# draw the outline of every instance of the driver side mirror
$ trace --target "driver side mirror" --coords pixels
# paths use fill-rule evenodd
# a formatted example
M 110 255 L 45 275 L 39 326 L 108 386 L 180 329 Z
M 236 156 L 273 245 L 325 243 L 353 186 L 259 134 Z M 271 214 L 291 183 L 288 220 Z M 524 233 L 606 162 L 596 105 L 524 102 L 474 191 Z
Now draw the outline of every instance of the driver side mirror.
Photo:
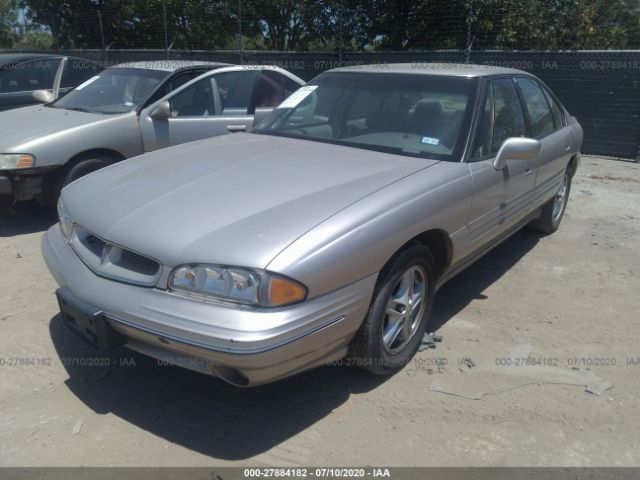
M 155 107 L 153 111 L 151 112 L 150 117 L 157 120 L 168 120 L 171 116 L 171 109 L 169 101 L 163 101 Z
M 32 92 L 32 97 L 36 102 L 41 103 L 50 103 L 54 101 L 55 97 L 52 92 L 51 92 L 47 90 L 36 90 Z
M 496 170 L 502 170 L 506 166 L 506 162 L 510 160 L 535 161 L 539 154 L 541 146 L 540 142 L 534 139 L 521 137 L 513 137 L 506 139 L 500 148 L 494 160 L 493 165 Z

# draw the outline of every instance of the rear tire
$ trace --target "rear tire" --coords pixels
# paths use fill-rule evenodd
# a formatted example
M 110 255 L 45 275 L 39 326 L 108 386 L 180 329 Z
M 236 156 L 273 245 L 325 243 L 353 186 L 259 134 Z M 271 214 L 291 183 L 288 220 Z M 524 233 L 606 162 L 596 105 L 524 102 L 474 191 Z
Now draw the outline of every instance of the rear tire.
M 564 214 L 568 201 L 571 187 L 572 173 L 568 166 L 564 173 L 563 182 L 558 191 L 551 200 L 542 207 L 542 211 L 540 217 L 530 223 L 529 228 L 542 233 L 549 234 L 553 233 L 558 229 Z
M 436 274 L 435 264 L 431 252 L 425 245 L 413 244 L 394 256 L 380 273 L 370 309 L 351 346 L 350 358 L 353 363 L 377 375 L 387 375 L 399 371 L 411 360 L 420 346 L 433 305 L 435 296 Z
M 113 163 L 113 159 L 106 157 L 93 157 L 79 160 L 64 166 L 59 170 L 55 171 L 47 181 L 44 190 L 45 199 L 47 204 L 51 205 L 55 205 L 60 195 L 61 190 L 66 186 L 76 180 L 82 177 L 107 166 Z

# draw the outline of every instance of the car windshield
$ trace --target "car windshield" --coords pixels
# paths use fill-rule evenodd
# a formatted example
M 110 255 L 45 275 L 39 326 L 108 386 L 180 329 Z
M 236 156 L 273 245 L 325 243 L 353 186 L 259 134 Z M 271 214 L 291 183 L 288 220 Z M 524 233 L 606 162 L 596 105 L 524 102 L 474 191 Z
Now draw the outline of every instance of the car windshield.
M 112 68 L 104 71 L 83 83 L 51 105 L 50 107 L 104 114 L 119 114 L 129 112 L 145 101 L 161 82 L 169 76 L 169 72 L 131 68 Z
M 255 133 L 294 137 L 404 155 L 452 161 L 458 161 L 466 139 L 477 82 L 475 78 L 435 75 L 350 72 L 322 73 L 306 86 L 297 91 L 257 125 Z

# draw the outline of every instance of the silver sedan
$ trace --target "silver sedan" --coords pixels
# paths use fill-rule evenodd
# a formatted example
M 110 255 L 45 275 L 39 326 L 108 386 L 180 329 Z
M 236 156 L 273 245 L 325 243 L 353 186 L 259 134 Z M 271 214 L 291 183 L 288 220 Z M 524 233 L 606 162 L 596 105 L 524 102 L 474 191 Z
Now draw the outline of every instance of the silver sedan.
M 251 130 L 255 119 L 262 118 L 290 94 L 304 84 L 301 79 L 278 67 L 264 66 L 233 66 L 217 63 L 170 60 L 159 60 L 121 64 L 107 69 L 90 78 L 53 103 L 49 91 L 36 91 L 34 95 L 49 104 L 22 108 L 0 113 L 0 203 L 36 198 L 54 205 L 62 187 L 91 172 L 130 157 L 172 145 L 234 132 Z
M 103 169 L 64 188 L 59 206 L 60 221 L 43 237 L 42 252 L 60 287 L 57 292 L 64 322 L 87 341 L 103 349 L 123 345 L 156 358 L 219 377 L 237 386 L 259 385 L 346 357 L 376 374 L 391 374 L 406 365 L 419 348 L 439 286 L 526 224 L 547 234 L 558 229 L 568 198 L 572 178 L 578 166 L 583 130 L 542 81 L 522 71 L 492 67 L 391 65 L 328 71 L 294 93 L 250 133 L 229 135 L 168 148 Z

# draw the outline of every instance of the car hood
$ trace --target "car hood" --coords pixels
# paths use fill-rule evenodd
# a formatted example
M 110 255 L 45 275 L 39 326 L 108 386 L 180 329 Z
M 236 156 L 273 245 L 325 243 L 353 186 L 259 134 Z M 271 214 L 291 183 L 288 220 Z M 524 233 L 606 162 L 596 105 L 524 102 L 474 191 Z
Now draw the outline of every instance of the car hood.
M 172 147 L 131 159 L 97 172 L 68 186 L 63 193 L 63 199 L 74 220 L 104 239 L 152 257 L 169 266 L 193 262 L 214 263 L 262 268 L 290 243 L 332 215 L 393 182 L 436 163 L 436 161 L 388 154 L 318 142 L 255 134 L 234 134 Z
M 31 152 L 18 152 L 21 146 L 33 140 L 37 140 L 52 134 L 102 120 L 105 116 L 101 115 L 47 107 L 39 105 L 4 111 L 0 116 L 0 152 L 5 153 L 9 152 L 26 153 Z

